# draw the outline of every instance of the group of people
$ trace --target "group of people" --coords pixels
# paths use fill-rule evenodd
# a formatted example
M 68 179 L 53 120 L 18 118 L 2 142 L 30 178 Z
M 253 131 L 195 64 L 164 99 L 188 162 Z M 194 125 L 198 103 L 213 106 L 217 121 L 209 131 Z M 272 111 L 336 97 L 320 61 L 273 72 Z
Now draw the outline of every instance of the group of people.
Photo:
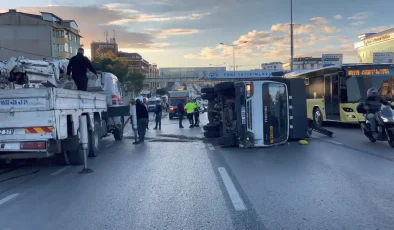
M 138 141 L 134 142 L 134 144 L 137 144 L 144 143 L 146 132 L 146 130 L 149 130 L 149 119 L 148 104 L 146 99 L 145 97 L 142 101 L 139 99 L 132 99 L 130 105 L 135 105 L 136 111 L 137 125 L 137 129 L 134 128 L 132 116 L 131 115 L 130 120 L 133 129 L 135 132 L 134 134 L 136 138 L 138 135 Z M 156 105 L 154 111 L 155 121 L 155 125 L 154 130 L 158 130 L 157 129 L 161 130 L 161 126 L 162 112 L 163 110 L 162 105 L 160 100 L 156 100 Z
M 180 102 L 177 107 L 179 118 L 179 128 L 184 128 L 182 122 L 186 110 L 187 117 L 189 121 L 190 125 L 189 128 L 199 127 L 199 113 L 200 103 L 194 99 L 193 100 L 189 100 L 187 104 L 185 106 L 183 101 Z

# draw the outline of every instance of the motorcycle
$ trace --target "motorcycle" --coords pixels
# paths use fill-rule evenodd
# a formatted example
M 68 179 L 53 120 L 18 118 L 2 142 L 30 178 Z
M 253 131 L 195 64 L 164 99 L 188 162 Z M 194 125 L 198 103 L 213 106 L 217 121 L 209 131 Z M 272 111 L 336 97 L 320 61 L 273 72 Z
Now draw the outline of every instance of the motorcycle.
M 394 113 L 390 105 L 382 105 L 382 107 L 380 111 L 375 114 L 376 118 L 376 122 L 378 137 L 376 138 L 373 137 L 372 132 L 370 125 L 370 123 L 367 118 L 365 113 L 364 115 L 365 121 L 366 122 L 361 122 L 360 124 L 365 136 L 372 142 L 381 141 L 388 141 L 390 147 L 394 148 Z

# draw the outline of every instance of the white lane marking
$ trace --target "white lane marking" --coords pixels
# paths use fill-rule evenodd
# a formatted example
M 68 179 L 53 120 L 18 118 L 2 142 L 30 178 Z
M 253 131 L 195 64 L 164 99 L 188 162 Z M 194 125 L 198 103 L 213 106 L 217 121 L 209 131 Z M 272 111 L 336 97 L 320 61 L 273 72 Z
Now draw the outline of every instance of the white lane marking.
M 209 151 L 210 149 L 211 151 L 215 150 L 214 146 L 212 144 L 208 144 Z
M 14 193 L 16 194 L 12 194 L 0 200 L 0 205 L 1 205 L 7 202 L 8 201 L 9 201 L 14 198 L 18 196 L 20 194 L 18 193 Z
M 231 200 L 236 211 L 241 211 L 246 210 L 246 207 L 238 192 L 235 187 L 235 186 L 232 181 L 225 168 L 223 167 L 219 167 L 218 170 L 220 174 L 227 191 Z
M 315 138 L 325 142 L 327 142 L 338 145 L 344 145 L 342 143 L 330 140 L 328 140 L 321 138 Z
M 51 174 L 50 175 L 54 176 L 59 174 L 64 171 L 70 167 L 71 167 L 71 165 L 67 165 L 69 166 L 66 166 L 56 171 Z

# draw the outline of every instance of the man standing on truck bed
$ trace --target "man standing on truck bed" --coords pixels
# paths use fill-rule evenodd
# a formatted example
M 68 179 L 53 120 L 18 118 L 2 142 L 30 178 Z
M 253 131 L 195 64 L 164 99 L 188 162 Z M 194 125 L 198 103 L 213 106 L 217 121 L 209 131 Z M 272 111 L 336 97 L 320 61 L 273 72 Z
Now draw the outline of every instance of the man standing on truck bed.
M 88 68 L 91 72 L 92 72 L 97 75 L 96 71 L 93 67 L 90 61 L 87 57 L 84 56 L 84 49 L 79 47 L 77 55 L 71 58 L 68 65 L 67 70 L 67 74 L 69 77 L 72 72 L 72 77 L 78 89 L 79 90 L 83 91 L 87 91 L 88 81 L 87 74 L 86 76 Z

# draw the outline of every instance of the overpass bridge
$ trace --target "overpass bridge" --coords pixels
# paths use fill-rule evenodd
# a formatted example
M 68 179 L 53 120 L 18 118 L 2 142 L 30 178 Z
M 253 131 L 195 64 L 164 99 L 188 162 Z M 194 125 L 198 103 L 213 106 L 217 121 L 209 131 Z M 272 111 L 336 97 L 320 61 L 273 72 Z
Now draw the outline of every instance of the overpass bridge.
M 144 83 L 165 83 L 170 82 L 189 83 L 199 83 L 212 82 L 212 80 L 209 80 L 205 79 L 201 80 L 195 77 L 169 77 L 167 78 L 145 78 Z

